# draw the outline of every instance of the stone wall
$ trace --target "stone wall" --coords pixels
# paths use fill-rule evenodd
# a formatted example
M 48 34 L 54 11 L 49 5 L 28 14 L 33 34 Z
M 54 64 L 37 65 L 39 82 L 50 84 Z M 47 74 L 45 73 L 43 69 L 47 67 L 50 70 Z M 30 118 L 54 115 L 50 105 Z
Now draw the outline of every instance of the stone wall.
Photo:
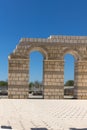
M 8 84 L 8 94 L 9 98 L 28 98 L 28 91 L 29 71 L 29 54 L 33 51 L 35 50 L 40 52 L 43 54 L 44 58 L 43 82 L 44 82 L 44 98 L 47 99 L 63 99 L 64 95 L 64 55 L 68 53 L 73 55 L 75 58 L 75 89 L 74 96 L 78 99 L 87 99 L 87 80 L 86 82 L 87 76 L 87 37 L 83 36 L 50 36 L 50 37 L 45 39 L 43 38 L 22 38 L 19 43 L 18 45 L 12 54 L 10 54 L 9 59 L 9 65 Z
M 87 99 L 87 61 L 78 61 L 77 63 L 76 61 L 75 67 L 76 71 L 75 69 L 75 85 L 77 89 L 76 94 L 77 98 L 80 99 Z
M 64 91 L 63 89 L 64 85 L 64 71 L 63 67 L 64 65 L 64 61 L 60 60 L 45 60 L 44 63 L 44 98 L 47 99 L 63 99 Z
M 27 98 L 28 98 L 28 90 L 29 92 L 28 87 L 29 89 L 28 84 L 29 75 L 28 77 L 29 73 L 29 65 L 28 67 L 29 63 L 29 60 L 25 59 L 9 59 L 9 68 L 8 83 L 8 97 L 11 98 L 19 98 L 17 99 L 24 98 L 22 99 Z

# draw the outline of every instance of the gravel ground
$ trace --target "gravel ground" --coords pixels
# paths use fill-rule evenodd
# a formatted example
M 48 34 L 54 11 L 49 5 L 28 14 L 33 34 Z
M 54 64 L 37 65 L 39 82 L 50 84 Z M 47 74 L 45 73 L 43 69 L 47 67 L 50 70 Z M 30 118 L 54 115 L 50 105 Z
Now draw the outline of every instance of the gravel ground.
M 1 99 L 0 102 L 0 126 L 2 127 L 1 130 L 11 130 L 10 128 L 8 129 L 8 126 L 12 127 L 12 130 L 83 130 L 87 130 L 87 100 L 47 100 L 39 99 L 41 100 L 33 99 L 23 99 L 25 100 L 19 99 Z

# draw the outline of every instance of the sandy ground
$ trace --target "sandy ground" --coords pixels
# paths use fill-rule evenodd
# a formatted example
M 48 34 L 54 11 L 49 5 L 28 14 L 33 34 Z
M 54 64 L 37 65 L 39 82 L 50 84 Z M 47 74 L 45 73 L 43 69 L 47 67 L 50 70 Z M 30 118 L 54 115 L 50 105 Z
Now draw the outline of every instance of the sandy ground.
M 9 126 L 13 129 L 12 130 L 87 130 L 87 100 L 48 100 L 38 99 L 40 100 L 34 99 L 17 100 L 13 99 L 0 99 L 0 130 L 7 130 L 11 130 L 10 128 L 8 129 L 8 125 Z

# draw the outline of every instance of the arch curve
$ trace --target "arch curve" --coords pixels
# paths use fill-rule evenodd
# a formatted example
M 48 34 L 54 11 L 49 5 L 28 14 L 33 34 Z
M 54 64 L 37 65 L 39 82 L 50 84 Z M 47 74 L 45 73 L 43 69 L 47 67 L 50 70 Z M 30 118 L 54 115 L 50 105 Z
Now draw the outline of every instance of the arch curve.
M 38 51 L 45 57 L 43 58 L 47 60 L 48 59 L 48 55 L 47 50 L 41 47 L 30 47 L 29 50 L 29 56 L 31 52 L 36 51 Z
M 63 54 L 63 58 L 66 54 L 70 54 L 73 55 L 76 60 L 80 60 L 81 58 L 77 51 L 73 49 L 69 48 L 65 48 L 67 49 L 64 49 Z

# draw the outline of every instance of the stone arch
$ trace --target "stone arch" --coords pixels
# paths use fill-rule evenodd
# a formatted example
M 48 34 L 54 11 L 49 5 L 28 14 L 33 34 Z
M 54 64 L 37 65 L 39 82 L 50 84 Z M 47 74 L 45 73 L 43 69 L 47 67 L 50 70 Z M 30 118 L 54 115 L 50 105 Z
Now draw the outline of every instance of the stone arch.
M 42 48 L 43 47 L 30 47 L 29 50 L 28 54 L 29 52 L 29 56 L 31 52 L 36 51 L 38 51 L 45 57 L 43 58 L 47 60 L 48 58 L 47 50 Z
M 29 63 L 29 79 L 33 79 L 31 78 L 33 74 L 32 73 L 34 70 L 35 73 L 34 74 L 37 75 L 36 78 L 35 77 L 33 82 L 37 81 L 41 82 L 42 86 L 41 85 L 42 89 L 41 90 L 43 94 L 41 95 L 42 97 L 41 96 L 42 100 L 44 98 L 43 93 L 44 95 L 44 60 L 49 58 L 48 57 L 46 50 L 45 52 L 45 49 L 44 49 L 40 47 L 31 47 L 31 49 L 30 47 L 28 51 Z M 35 54 L 34 56 L 31 56 L 33 52 L 38 52 L 37 55 L 38 53 L 39 57 L 42 57 L 40 61 L 36 55 L 36 60 L 35 61 L 35 56 L 34 58 Z M 31 67 L 32 65 L 37 64 L 38 61 L 38 65 L 35 66 L 35 70 L 34 68 L 33 71 L 32 71 Z M 34 61 L 34 62 L 31 66 L 31 60 L 33 57 L 34 59 L 33 58 Z M 38 76 L 41 72 L 41 79 L 39 80 Z M 39 66 L 40 73 L 37 69 L 38 67 L 36 66 Z M 29 97 L 30 98 L 33 98 L 31 97 L 30 96 L 29 94 Z M 39 97 L 33 97 L 36 98 L 36 99 Z M 30 83 L 30 80 L 29 81 Z
M 20 41 L 20 42 L 13 53 L 9 55 L 9 68 L 8 73 L 9 71 L 8 80 L 8 97 L 11 98 L 28 98 L 28 91 L 29 83 L 28 85 L 29 79 L 29 54 L 33 51 L 39 51 L 43 55 L 45 60 L 43 61 L 44 67 L 44 75 L 43 79 L 44 83 L 44 98 L 47 99 L 63 99 L 64 77 L 64 55 L 68 53 L 73 55 L 74 56 L 76 60 L 75 65 L 75 87 L 77 88 L 76 91 L 75 96 L 79 99 L 87 99 L 87 94 L 86 96 L 87 90 L 87 46 L 87 37 L 81 36 L 53 36 L 49 38 L 22 38 Z M 81 90 L 84 89 L 84 91 Z
M 81 58 L 77 51 L 73 49 L 69 48 L 65 48 L 67 49 L 64 49 L 63 54 L 63 58 L 66 54 L 70 54 L 73 55 L 76 61 L 81 59 Z
M 66 54 L 72 54 L 70 55 L 74 56 L 75 61 L 74 64 L 74 81 L 73 92 L 73 96 L 72 94 L 73 98 L 76 98 L 77 94 L 77 93 L 76 80 L 77 82 L 76 77 L 78 76 L 76 72 L 77 70 L 76 64 L 77 64 L 80 59 L 81 61 L 81 56 L 79 54 L 77 50 L 69 48 L 65 48 L 67 49 L 64 49 L 63 54 L 63 59 Z

